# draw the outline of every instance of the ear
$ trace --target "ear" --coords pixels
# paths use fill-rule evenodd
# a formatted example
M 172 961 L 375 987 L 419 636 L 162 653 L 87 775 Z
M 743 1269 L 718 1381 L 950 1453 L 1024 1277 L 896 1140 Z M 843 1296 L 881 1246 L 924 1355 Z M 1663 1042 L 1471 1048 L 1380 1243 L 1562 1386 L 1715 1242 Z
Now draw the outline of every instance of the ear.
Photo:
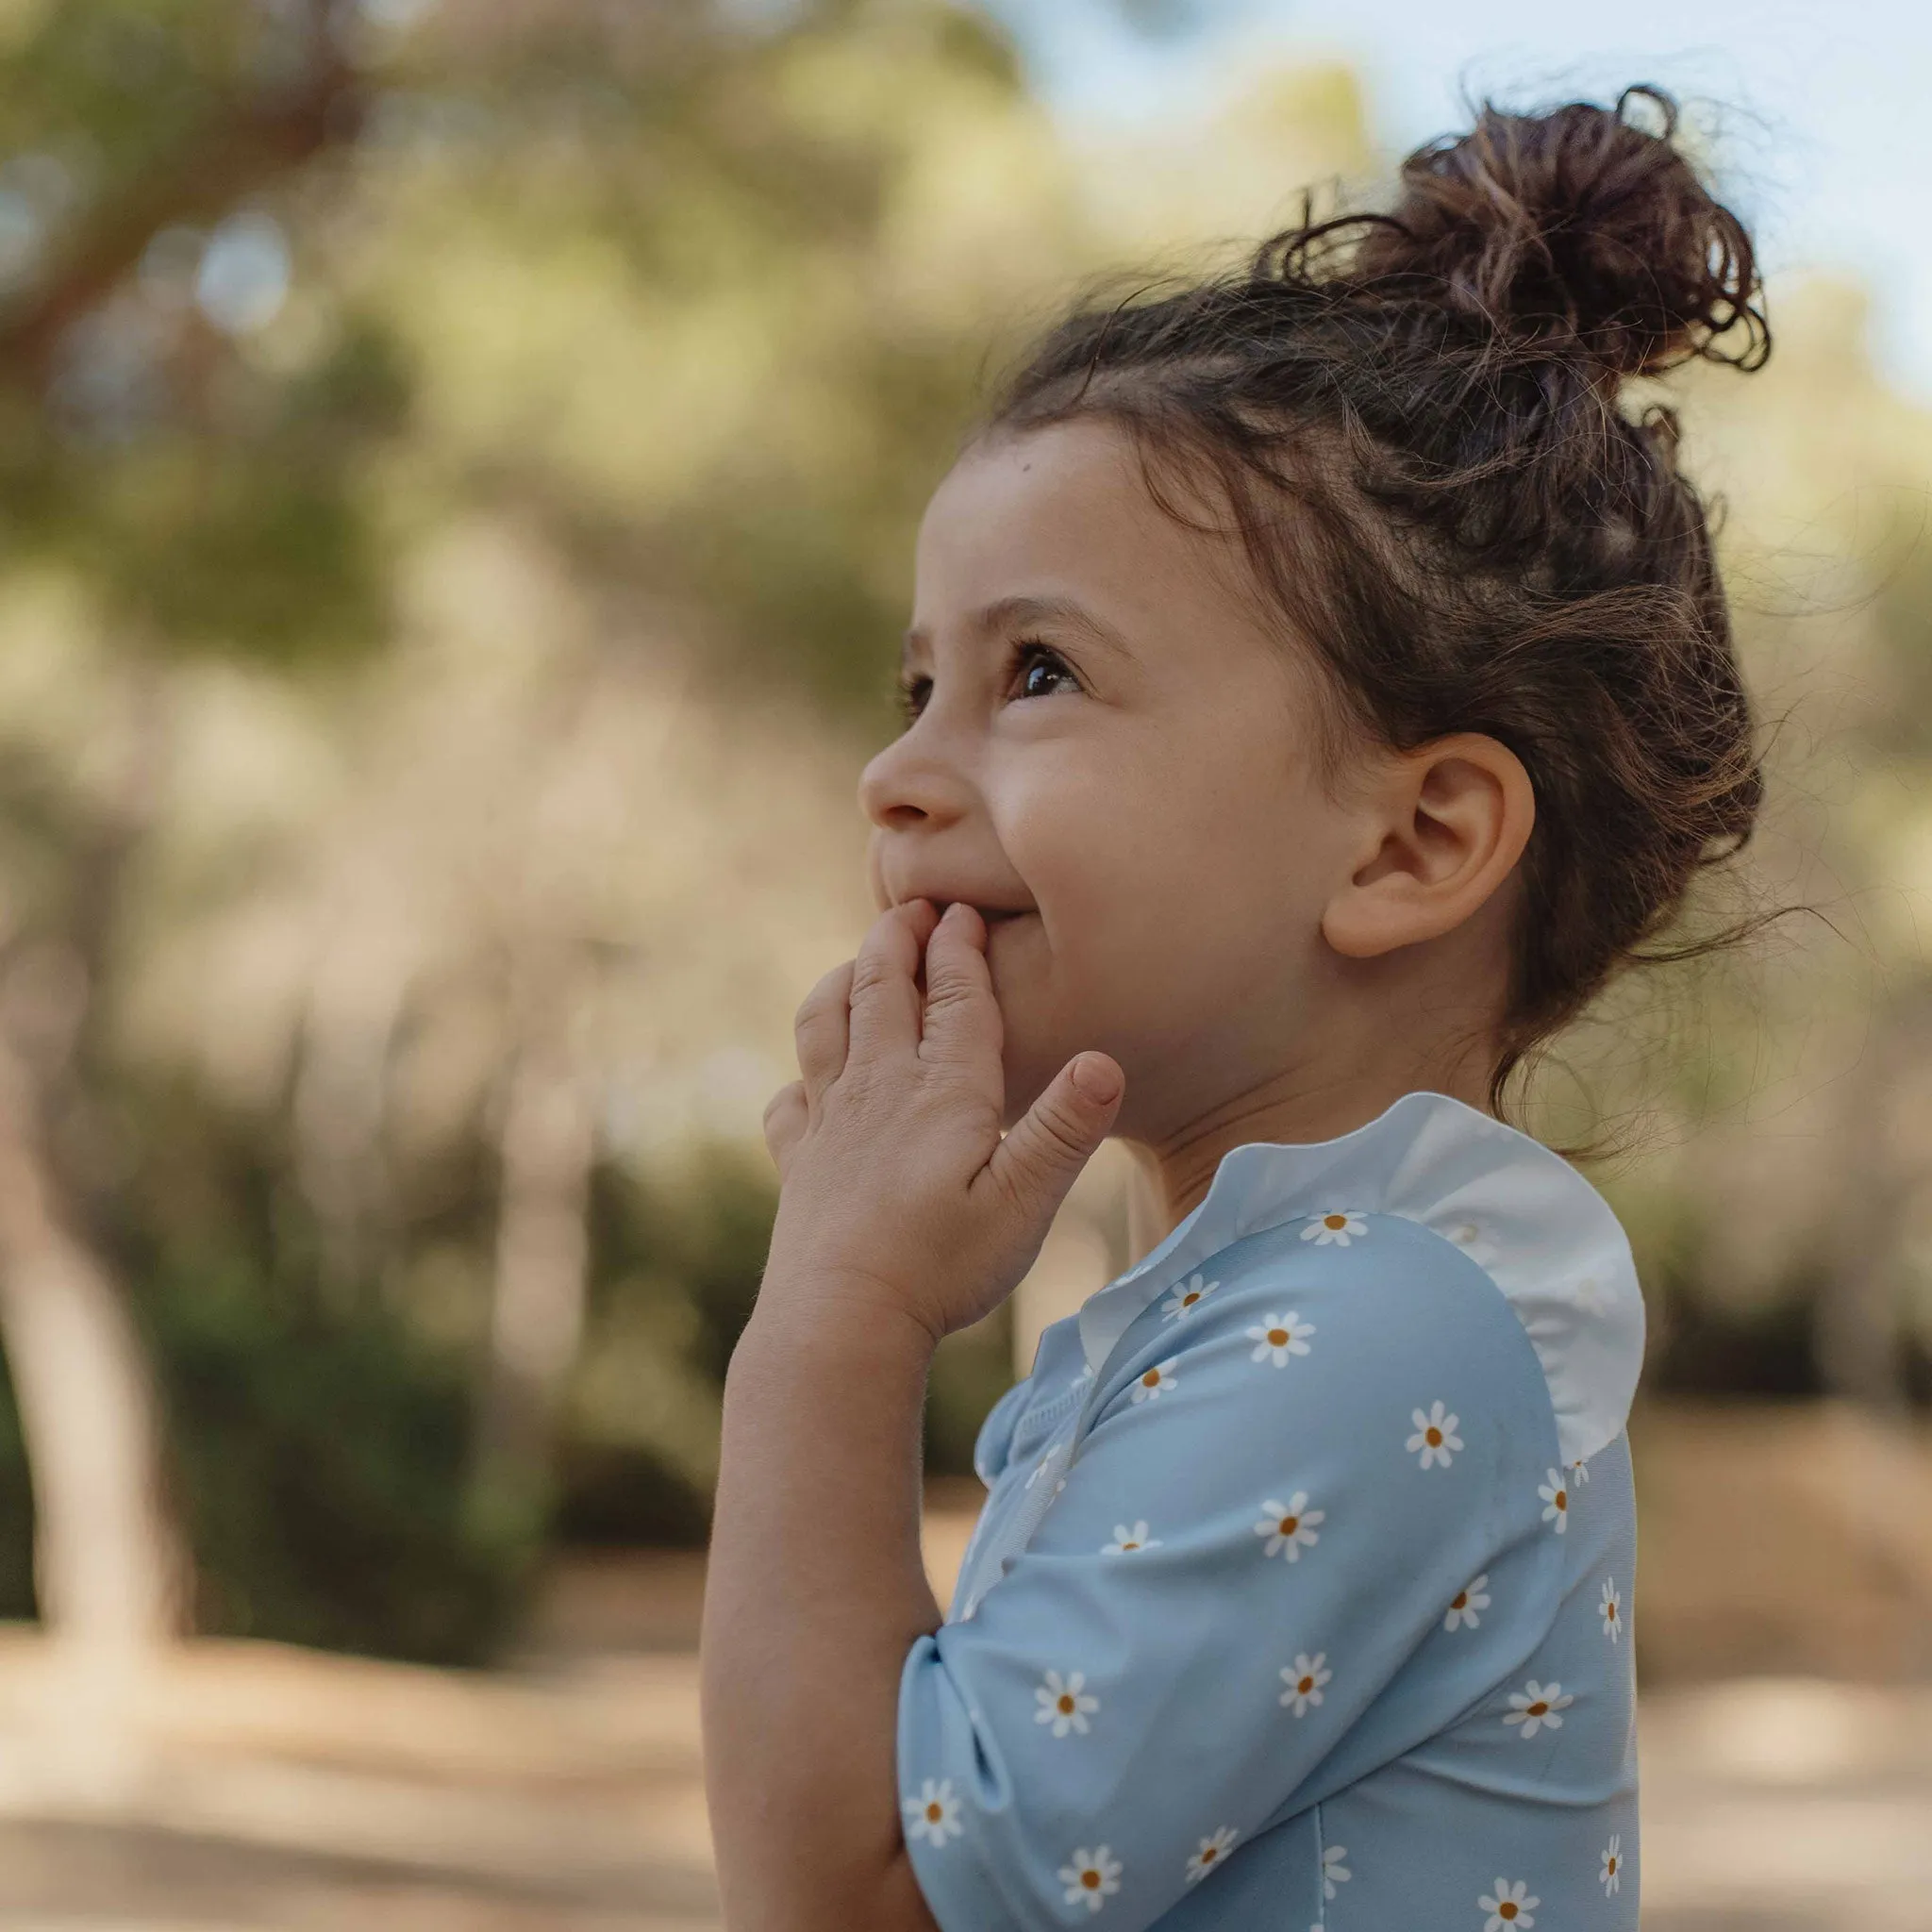
M 1473 915 L 1507 877 L 1527 843 L 1536 812 L 1533 787 L 1520 758 L 1499 741 L 1482 734 L 1465 733 L 1447 736 L 1391 758 L 1364 807 L 1364 840 L 1360 863 L 1325 907 L 1321 929 L 1329 945 L 1347 958 L 1371 958 L 1450 932 Z

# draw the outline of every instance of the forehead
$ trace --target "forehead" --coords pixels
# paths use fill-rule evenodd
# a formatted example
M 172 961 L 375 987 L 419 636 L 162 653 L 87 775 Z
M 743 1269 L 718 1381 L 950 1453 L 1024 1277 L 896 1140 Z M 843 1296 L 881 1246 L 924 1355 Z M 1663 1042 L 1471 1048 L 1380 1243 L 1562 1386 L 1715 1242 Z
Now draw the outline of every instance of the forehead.
M 1115 623 L 1141 627 L 1212 613 L 1221 623 L 1257 623 L 1234 534 L 1191 528 L 1192 521 L 1226 523 L 1196 496 L 1177 499 L 1187 524 L 1154 500 L 1130 435 L 1106 418 L 1084 417 L 1035 429 L 999 432 L 970 446 L 935 491 L 920 528 L 915 623 L 924 628 L 1008 594 L 1058 595 L 1076 599 Z

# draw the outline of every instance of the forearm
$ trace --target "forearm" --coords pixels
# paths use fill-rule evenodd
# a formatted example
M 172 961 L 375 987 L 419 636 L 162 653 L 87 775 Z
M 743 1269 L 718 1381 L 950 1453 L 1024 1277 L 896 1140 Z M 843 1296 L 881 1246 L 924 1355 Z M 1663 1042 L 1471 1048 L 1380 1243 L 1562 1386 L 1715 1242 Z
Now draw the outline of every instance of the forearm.
M 774 1932 L 864 1925 L 884 1932 L 932 1932 L 901 1839 L 895 1757 L 898 1678 L 912 1642 L 942 1621 L 925 1576 L 920 1548 L 922 1415 L 933 1342 L 919 1324 L 890 1309 L 844 1306 L 807 1284 L 768 1280 L 726 1374 L 722 1452 L 700 1645 L 705 1774 L 726 1924 L 738 1932 Z

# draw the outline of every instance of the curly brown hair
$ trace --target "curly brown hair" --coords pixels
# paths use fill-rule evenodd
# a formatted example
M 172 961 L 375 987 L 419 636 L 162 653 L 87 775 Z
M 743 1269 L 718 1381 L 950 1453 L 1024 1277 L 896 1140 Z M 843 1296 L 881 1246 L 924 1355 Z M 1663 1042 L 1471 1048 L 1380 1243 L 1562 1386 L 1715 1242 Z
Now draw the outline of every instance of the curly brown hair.
M 1407 158 L 1394 209 L 1303 223 L 1268 238 L 1239 268 L 1167 292 L 1080 304 L 1041 340 L 998 395 L 979 433 L 1023 430 L 1097 413 L 1130 432 L 1156 501 L 1187 522 L 1186 484 L 1214 479 L 1262 591 L 1326 672 L 1317 749 L 1332 779 L 1353 730 L 1402 750 L 1465 730 L 1494 736 L 1523 759 L 1537 800 L 1491 1104 L 1500 1112 L 1508 1076 L 1633 959 L 1681 958 L 1734 941 L 1757 920 L 1693 942 L 1645 949 L 1672 923 L 1699 870 L 1733 857 L 1752 835 L 1764 783 L 1703 498 L 1676 465 L 1677 418 L 1667 407 L 1620 408 L 1620 384 L 1697 357 L 1755 370 L 1771 348 L 1751 237 L 1676 145 L 1678 104 L 1658 88 L 1631 87 L 1609 108 L 1575 102 L 1528 115 L 1482 107 L 1470 132 L 1431 142 Z

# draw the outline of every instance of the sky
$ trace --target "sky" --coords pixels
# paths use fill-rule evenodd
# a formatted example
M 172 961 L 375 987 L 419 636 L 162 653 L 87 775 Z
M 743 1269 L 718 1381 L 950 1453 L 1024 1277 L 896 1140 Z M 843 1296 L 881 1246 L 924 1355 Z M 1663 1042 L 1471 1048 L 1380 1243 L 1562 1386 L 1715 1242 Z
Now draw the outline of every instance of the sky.
M 1203 112 L 1262 60 L 1343 58 L 1361 75 L 1374 137 L 1392 158 L 1420 142 L 1463 125 L 1465 92 L 1510 105 L 1558 97 L 1609 98 L 1631 80 L 1657 80 L 1684 96 L 1718 104 L 1720 186 L 1757 232 L 1769 281 L 1774 326 L 1778 280 L 1818 270 L 1855 277 L 1872 291 L 1872 353 L 1885 375 L 1915 399 L 1932 405 L 1932 8 L 1915 0 L 1617 0 L 1614 8 L 1550 0 L 1196 0 L 1203 25 L 1180 39 L 1136 39 L 1103 0 L 987 0 L 1015 29 L 1037 86 L 1070 125 L 1116 125 Z

